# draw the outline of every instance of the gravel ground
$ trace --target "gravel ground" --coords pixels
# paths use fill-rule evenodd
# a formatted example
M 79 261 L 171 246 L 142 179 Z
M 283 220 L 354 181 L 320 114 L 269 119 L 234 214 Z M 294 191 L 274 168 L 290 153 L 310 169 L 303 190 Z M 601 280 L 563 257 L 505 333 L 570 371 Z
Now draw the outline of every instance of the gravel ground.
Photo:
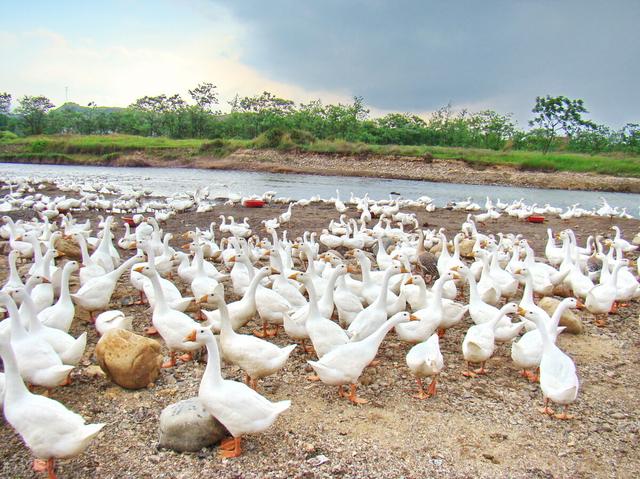
M 640 466 L 638 451 L 640 399 L 637 394 L 640 337 L 637 302 L 611 316 L 607 328 L 596 328 L 589 312 L 579 312 L 586 326 L 583 336 L 561 335 L 557 344 L 573 358 L 582 384 L 578 400 L 570 409 L 577 418 L 569 421 L 554 420 L 537 412 L 543 401 L 539 387 L 519 377 L 507 345 L 500 346 L 488 364 L 489 375 L 473 379 L 463 377 L 462 339 L 471 322 L 468 317 L 440 341 L 445 364 L 435 397 L 422 402 L 411 397 L 415 384 L 403 358 L 410 347 L 389 333 L 379 352 L 380 365 L 365 370 L 358 393 L 371 402 L 359 407 L 337 397 L 335 388 L 307 381 L 306 356 L 298 347 L 283 370 L 260 383 L 260 391 L 271 400 L 292 399 L 292 406 L 267 432 L 246 438 L 242 457 L 222 460 L 214 447 L 195 453 L 178 453 L 158 449 L 158 421 L 161 410 L 168 405 L 196 395 L 205 364 L 196 360 L 163 372 L 153 388 L 134 391 L 123 390 L 96 373 L 94 351 L 97 338 L 85 311 L 78 311 L 71 334 L 89 331 L 88 347 L 80 367 L 73 372 L 73 385 L 54 390 L 50 395 L 92 422 L 104 422 L 108 425 L 82 456 L 57 463 L 58 475 L 65 478 L 185 478 L 211 474 L 217 477 L 394 477 L 637 477 Z M 541 256 L 546 239 L 546 228 L 573 228 L 582 244 L 589 233 L 611 234 L 609 219 L 583 218 L 569 222 L 552 219 L 542 226 L 503 217 L 481 229 L 485 232 L 522 232 Z M 0 477 L 37 477 L 31 470 L 31 454 L 9 425 L 0 421 Z M 252 226 L 283 211 L 275 206 L 252 211 L 236 207 L 219 207 L 214 214 L 187 213 L 171 218 L 164 230 L 179 233 L 196 226 L 205 227 L 221 213 L 249 217 Z M 322 205 L 296 209 L 288 229 L 295 237 L 305 230 L 317 230 L 338 216 L 332 207 Z M 110 305 L 134 317 L 134 331 L 141 332 L 152 316 L 145 306 L 131 305 L 135 292 L 124 274 Z M 430 227 L 446 226 L 450 237 L 467 215 L 459 212 L 439 210 L 433 213 L 419 212 L 420 220 Z M 638 220 L 615 220 L 629 239 L 638 231 Z M 222 369 L 225 377 L 242 380 L 241 370 L 228 364 Z M 0 281 L 6 277 L 6 256 L 1 260 Z M 281 346 L 290 342 L 283 335 L 273 340 Z M 250 322 L 242 331 L 247 333 L 256 325 Z M 18 213 L 12 216 L 29 218 L 31 213 Z

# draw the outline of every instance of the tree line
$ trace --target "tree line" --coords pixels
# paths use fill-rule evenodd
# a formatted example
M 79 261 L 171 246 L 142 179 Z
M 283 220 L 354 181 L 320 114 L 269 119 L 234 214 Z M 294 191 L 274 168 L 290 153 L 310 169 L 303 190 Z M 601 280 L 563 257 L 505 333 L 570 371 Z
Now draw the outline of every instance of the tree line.
M 201 83 L 189 92 L 191 103 L 178 94 L 170 95 L 144 96 L 125 108 L 98 107 L 94 102 L 86 106 L 68 102 L 58 108 L 45 96 L 24 96 L 14 103 L 10 93 L 0 93 L 0 137 L 46 134 L 108 134 L 115 133 L 145 136 L 166 136 L 171 138 L 252 139 L 264 135 L 273 138 L 285 132 L 298 143 L 312 142 L 317 139 L 382 144 L 470 147 L 500 150 L 505 149 L 538 150 L 545 153 L 559 150 L 589 153 L 614 152 L 640 153 L 640 124 L 629 123 L 618 131 L 584 118 L 588 112 L 582 100 L 548 96 L 536 97 L 528 130 L 519 129 L 511 114 L 501 114 L 492 110 L 473 112 L 466 110 L 454 111 L 450 104 L 438 109 L 426 119 L 410 113 L 392 113 L 372 119 L 363 98 L 356 96 L 351 103 L 325 104 L 320 100 L 297 104 L 266 91 L 256 96 L 236 97 L 229 102 L 230 112 L 222 113 L 216 86 L 211 83 Z

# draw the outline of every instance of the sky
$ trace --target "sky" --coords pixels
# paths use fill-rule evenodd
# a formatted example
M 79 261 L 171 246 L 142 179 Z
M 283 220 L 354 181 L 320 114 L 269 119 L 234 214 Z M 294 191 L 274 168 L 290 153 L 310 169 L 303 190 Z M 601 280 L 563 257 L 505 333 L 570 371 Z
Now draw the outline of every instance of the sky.
M 362 96 L 374 117 L 390 112 L 408 112 L 425 116 L 450 102 L 454 109 L 491 110 L 511 114 L 525 128 L 537 95 L 552 94 L 584 99 L 592 120 L 617 128 L 629 122 L 640 122 L 640 0 L 323 0 L 104 0 L 98 3 L 78 0 L 4 2 L 0 19 L 0 89 L 18 98 L 24 95 L 47 95 L 57 106 L 67 100 L 109 106 L 126 106 L 142 96 L 179 93 L 188 99 L 188 90 L 204 80 L 218 85 L 223 110 L 234 95 L 251 96 L 266 91 L 303 103 L 320 98 L 325 103 L 349 103 L 354 95 Z

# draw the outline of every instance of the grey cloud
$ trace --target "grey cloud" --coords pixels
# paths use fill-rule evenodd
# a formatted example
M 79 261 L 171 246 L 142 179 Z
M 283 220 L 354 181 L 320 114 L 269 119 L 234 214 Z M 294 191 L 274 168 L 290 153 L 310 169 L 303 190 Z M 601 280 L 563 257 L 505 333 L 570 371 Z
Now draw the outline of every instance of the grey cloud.
M 640 68 L 636 50 L 640 40 L 640 1 L 630 0 L 605 2 L 593 0 L 543 0 L 445 1 L 441 0 L 355 1 L 254 0 L 226 2 L 210 0 L 226 9 L 247 28 L 243 43 L 243 60 L 276 80 L 294 83 L 309 89 L 332 89 L 364 96 L 367 103 L 377 108 L 399 111 L 419 111 L 432 110 L 450 101 L 454 104 L 484 104 L 504 112 L 513 112 L 522 123 L 529 118 L 535 95 L 560 94 L 584 99 L 595 120 L 618 126 L 628 121 L 639 121 L 640 93 L 636 86 Z

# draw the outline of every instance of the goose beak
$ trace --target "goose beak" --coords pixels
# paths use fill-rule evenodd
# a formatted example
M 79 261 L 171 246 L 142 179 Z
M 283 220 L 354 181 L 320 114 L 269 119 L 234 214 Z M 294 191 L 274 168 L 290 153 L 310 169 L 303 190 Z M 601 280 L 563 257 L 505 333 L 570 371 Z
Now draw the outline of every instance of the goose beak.
M 144 268 L 144 266 L 140 266 L 140 265 L 135 267 L 134 266 L 133 271 L 140 273 L 141 273 Z
M 191 333 L 184 338 L 183 341 L 188 342 L 195 342 L 196 340 L 196 335 L 197 333 L 195 329 L 191 331 Z
M 181 248 L 187 250 L 189 249 L 191 245 L 189 244 L 185 244 L 181 246 Z
M 42 279 L 42 283 L 45 284 L 49 284 L 52 282 L 47 278 L 43 277 Z
M 522 270 L 519 268 L 515 270 L 514 273 L 514 274 L 518 275 L 522 273 Z
M 578 301 L 576 307 L 577 309 L 581 310 L 585 309 L 585 305 L 582 302 Z
M 300 273 L 299 272 L 295 272 L 288 276 L 288 279 L 297 280 L 298 277 Z
M 228 262 L 233 263 L 237 262 L 236 261 L 236 256 L 231 256 L 228 260 Z
M 281 272 L 276 269 L 272 267 L 270 269 L 270 274 L 281 274 L 279 273 Z
M 263 255 L 267 257 L 270 257 L 271 253 L 271 251 L 270 250 L 266 250 Z
M 186 232 L 181 235 L 179 235 L 183 238 L 188 238 L 189 234 L 190 233 Z
M 207 303 L 208 301 L 209 296 L 207 295 L 205 295 L 195 300 L 195 303 L 198 304 Z
M 453 279 L 458 280 L 456 279 L 461 279 L 461 275 L 456 272 L 454 272 L 453 275 Z
M 521 316 L 525 316 L 526 312 L 526 310 L 519 306 L 518 305 L 517 314 Z
M 347 272 L 350 273 L 354 273 L 354 274 L 358 272 L 357 268 L 356 268 L 352 265 L 348 265 L 347 268 Z
M 400 269 L 400 272 L 403 273 L 408 273 L 411 271 L 407 270 L 403 265 Z
M 404 283 L 407 284 L 414 284 L 413 277 L 414 276 L 410 276 L 406 282 Z
M 418 321 L 421 319 L 416 316 L 412 314 L 411 314 L 409 318 L 410 321 Z

